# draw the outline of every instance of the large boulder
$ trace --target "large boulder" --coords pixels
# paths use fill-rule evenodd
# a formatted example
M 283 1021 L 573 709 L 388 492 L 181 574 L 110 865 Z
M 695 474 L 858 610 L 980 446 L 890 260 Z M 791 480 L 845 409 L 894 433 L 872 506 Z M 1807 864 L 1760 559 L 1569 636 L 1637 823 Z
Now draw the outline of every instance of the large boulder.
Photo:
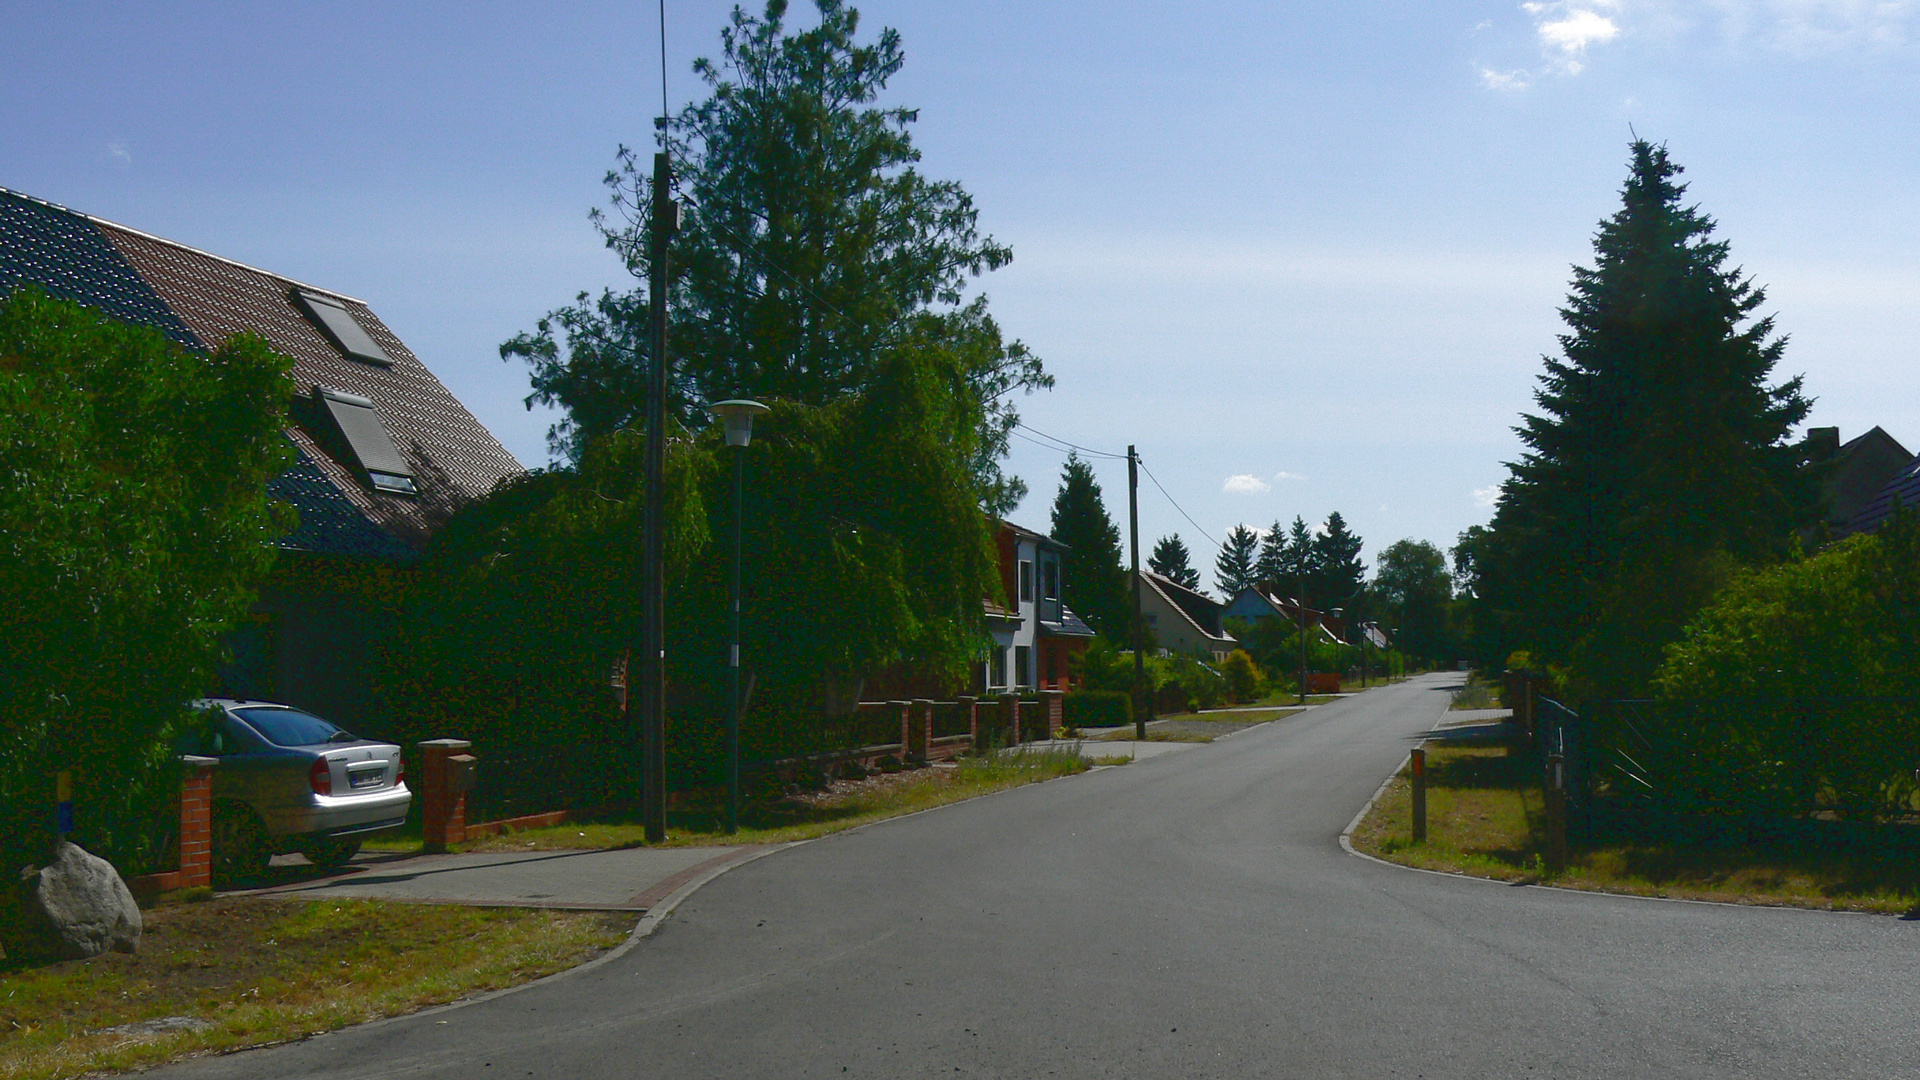
M 142 916 L 133 896 L 112 865 L 69 842 L 61 842 L 48 866 L 23 869 L 14 901 L 7 951 L 47 959 L 86 959 L 110 950 L 128 953 L 136 952 L 143 927 Z

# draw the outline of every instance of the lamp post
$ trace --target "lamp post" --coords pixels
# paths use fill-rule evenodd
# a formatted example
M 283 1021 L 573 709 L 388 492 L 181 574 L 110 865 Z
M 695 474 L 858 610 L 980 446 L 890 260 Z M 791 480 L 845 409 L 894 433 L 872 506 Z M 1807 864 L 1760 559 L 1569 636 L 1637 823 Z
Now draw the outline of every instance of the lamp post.
M 1330 607 L 1328 612 L 1334 619 L 1340 621 L 1343 635 L 1347 628 L 1344 621 L 1344 607 Z
M 754 416 L 770 411 L 766 405 L 748 399 L 730 399 L 709 404 L 709 411 L 721 417 L 724 423 L 726 444 L 739 450 L 734 456 L 732 500 L 733 521 L 728 623 L 728 683 L 726 737 L 727 754 L 726 773 L 727 795 L 725 829 L 728 834 L 737 832 L 739 796 L 740 646 L 740 592 L 743 452 L 750 443 Z

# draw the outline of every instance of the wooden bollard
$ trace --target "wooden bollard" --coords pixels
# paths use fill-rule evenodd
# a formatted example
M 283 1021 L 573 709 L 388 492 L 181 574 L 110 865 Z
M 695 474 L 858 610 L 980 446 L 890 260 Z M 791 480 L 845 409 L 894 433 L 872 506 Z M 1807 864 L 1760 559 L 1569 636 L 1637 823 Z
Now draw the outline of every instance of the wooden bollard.
M 1410 751 L 1412 823 L 1412 842 L 1423 843 L 1427 837 L 1425 756 L 1424 748 L 1415 748 Z

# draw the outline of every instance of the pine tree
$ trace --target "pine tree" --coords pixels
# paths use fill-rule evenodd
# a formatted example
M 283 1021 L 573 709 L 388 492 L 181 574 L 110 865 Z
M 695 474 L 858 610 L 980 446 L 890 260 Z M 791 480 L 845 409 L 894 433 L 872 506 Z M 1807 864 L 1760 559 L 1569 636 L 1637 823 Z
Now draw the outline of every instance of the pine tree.
M 1174 534 L 1157 541 L 1148 561 L 1150 569 L 1189 589 L 1198 589 L 1200 585 L 1200 574 L 1191 567 L 1189 551 L 1178 535 Z
M 1224 595 L 1230 599 L 1255 582 L 1255 564 L 1259 541 L 1258 534 L 1244 525 L 1236 525 L 1228 534 L 1217 557 L 1215 567 L 1216 583 Z
M 1289 528 L 1280 563 L 1281 572 L 1279 580 L 1282 591 L 1295 596 L 1304 602 L 1309 602 L 1308 592 L 1317 589 L 1319 554 L 1312 532 L 1303 517 L 1297 516 Z
M 1115 641 L 1128 641 L 1132 607 L 1126 572 L 1123 566 L 1119 531 L 1105 508 L 1102 493 L 1089 465 L 1071 453 L 1064 467 L 1061 484 L 1052 509 L 1051 536 L 1068 548 L 1063 560 L 1065 603 L 1100 633 Z
M 1728 244 L 1711 239 L 1713 219 L 1680 201 L 1686 190 L 1664 148 L 1636 140 L 1621 209 L 1598 228 L 1593 268 L 1576 268 L 1564 316 L 1563 357 L 1547 359 L 1535 397 L 1541 413 L 1525 416 L 1518 431 L 1527 450 L 1510 468 L 1490 532 L 1476 551 L 1475 571 L 1485 614 L 1501 623 L 1503 644 L 1573 668 L 1583 693 L 1638 694 L 1687 616 L 1698 609 L 1730 563 L 1765 562 L 1787 551 L 1796 528 L 1813 521 L 1816 494 L 1788 435 L 1810 409 L 1797 377 L 1775 386 L 1767 382 L 1785 347 L 1770 317 L 1754 317 L 1766 295 L 1727 263 Z
M 1262 582 L 1278 580 L 1284 573 L 1287 563 L 1288 535 L 1277 518 L 1262 540 L 1258 557 L 1255 564 L 1255 579 Z
M 1313 594 L 1317 605 L 1351 605 L 1359 593 L 1364 580 L 1365 568 L 1359 557 L 1364 542 L 1349 530 L 1341 514 L 1336 511 L 1329 514 L 1323 532 L 1312 541 L 1315 555 Z

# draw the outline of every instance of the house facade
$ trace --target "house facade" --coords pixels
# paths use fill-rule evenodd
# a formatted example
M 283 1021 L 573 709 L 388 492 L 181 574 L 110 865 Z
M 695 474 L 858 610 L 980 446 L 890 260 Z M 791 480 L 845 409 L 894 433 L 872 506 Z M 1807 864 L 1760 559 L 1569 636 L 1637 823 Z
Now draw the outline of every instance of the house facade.
M 298 511 L 298 526 L 277 542 L 282 554 L 250 620 L 232 639 L 233 660 L 217 692 L 284 701 L 352 726 L 375 718 L 372 658 L 381 630 L 375 594 L 385 573 L 405 567 L 455 509 L 525 470 L 362 301 L 0 188 L 0 296 L 24 284 L 160 332 L 189 349 L 208 351 L 238 331 L 256 332 L 291 360 L 296 392 L 285 433 L 294 457 L 292 468 L 269 484 L 269 492 Z
M 1330 640 L 1346 643 L 1349 638 L 1343 618 L 1307 606 L 1303 608 L 1296 600 L 1282 596 L 1271 582 L 1264 582 L 1244 588 L 1223 607 L 1222 618 L 1235 618 L 1253 622 L 1273 618 L 1290 625 L 1299 625 L 1303 618 L 1307 625 L 1320 627 Z
M 1225 605 L 1151 570 L 1141 570 L 1140 575 L 1140 612 L 1146 626 L 1163 652 L 1206 657 L 1218 663 L 1239 646 L 1238 640 L 1224 630 Z
M 1044 535 L 1003 521 L 996 523 L 996 545 L 1005 603 L 991 598 L 984 601 L 990 643 L 988 657 L 980 663 L 975 689 L 984 693 L 1046 689 L 1071 690 L 1075 684 L 1070 672 L 1072 657 L 1085 650 L 1094 635 L 1090 627 L 1064 603 L 1064 545 Z

